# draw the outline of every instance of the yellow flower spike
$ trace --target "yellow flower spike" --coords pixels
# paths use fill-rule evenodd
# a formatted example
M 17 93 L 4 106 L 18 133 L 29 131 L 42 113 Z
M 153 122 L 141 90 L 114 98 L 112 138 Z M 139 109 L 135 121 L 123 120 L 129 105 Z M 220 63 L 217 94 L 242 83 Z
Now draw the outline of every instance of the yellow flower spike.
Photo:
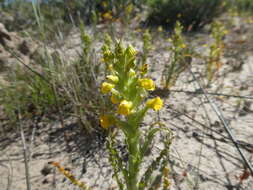
M 113 95 L 111 97 L 111 102 L 114 104 L 118 104 L 119 102 L 119 98 L 117 96 Z
M 129 45 L 126 50 L 126 54 L 130 57 L 134 57 L 137 53 L 136 49 L 131 45 Z
M 111 82 L 116 84 L 117 82 L 118 84 L 119 78 L 117 76 L 113 75 L 109 75 L 105 77 L 107 78 L 107 79 L 111 81 Z
M 117 113 L 122 115 L 126 115 L 125 116 L 130 114 L 132 106 L 133 106 L 132 102 L 126 100 L 122 100 L 124 101 L 121 101 L 118 107 Z
M 106 129 L 113 124 L 112 120 L 109 116 L 105 115 L 101 115 L 100 118 L 100 123 L 103 128 Z
M 146 90 L 153 91 L 155 89 L 155 85 L 153 80 L 148 78 L 142 78 L 144 79 L 139 79 L 138 81 L 140 86 L 146 89 Z
M 153 110 L 157 111 L 161 109 L 163 105 L 163 102 L 160 97 L 158 97 L 151 99 L 147 100 L 146 104 L 148 108 L 152 108 Z
M 115 86 L 116 85 L 107 82 L 103 82 L 101 88 L 102 93 L 105 94 L 111 92 L 111 91 Z

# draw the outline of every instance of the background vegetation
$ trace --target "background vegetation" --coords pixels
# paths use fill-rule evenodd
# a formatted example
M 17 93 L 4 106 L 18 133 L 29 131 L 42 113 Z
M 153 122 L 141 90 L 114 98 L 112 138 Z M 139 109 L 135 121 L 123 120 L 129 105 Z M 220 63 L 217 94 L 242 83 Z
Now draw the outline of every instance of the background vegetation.
M 153 28 L 158 32 L 169 31 L 169 44 L 170 60 L 164 64 L 162 75 L 163 83 L 161 92 L 168 92 L 175 85 L 183 72 L 188 72 L 189 67 L 193 64 L 193 59 L 201 59 L 205 72 L 202 76 L 203 88 L 209 88 L 216 78 L 223 65 L 223 56 L 226 49 L 224 39 L 228 32 L 222 22 L 217 21 L 220 15 L 229 9 L 241 13 L 250 13 L 253 9 L 253 0 L 229 0 L 225 1 L 219 0 L 43 0 L 33 4 L 29 1 L 24 0 L 8 1 L 0 0 L 0 13 L 6 16 L 0 18 L 0 22 L 4 24 L 8 31 L 18 31 L 21 35 L 28 34 L 36 39 L 41 46 L 41 51 L 34 56 L 33 65 L 26 65 L 11 49 L 7 49 L 21 63 L 17 67 L 11 68 L 5 76 L 7 83 L 0 86 L 0 103 L 9 121 L 15 125 L 21 119 L 32 119 L 36 116 L 40 117 L 55 114 L 64 127 L 64 117 L 74 117 L 86 132 L 103 131 L 98 119 L 101 113 L 110 113 L 117 105 L 123 96 L 114 91 L 118 101 L 109 99 L 101 93 L 100 84 L 110 72 L 120 78 L 119 70 L 123 69 L 122 75 L 131 79 L 124 80 L 118 89 L 122 90 L 122 94 L 131 92 L 131 99 L 136 94 L 135 87 L 138 87 L 138 77 L 144 77 L 148 72 L 148 64 L 149 54 L 152 49 L 152 38 L 148 29 Z M 124 26 L 129 29 L 137 23 L 134 29 L 141 31 L 137 34 L 142 38 L 142 48 L 135 50 L 131 45 L 125 50 L 120 41 L 116 41 L 116 36 L 107 35 L 108 30 L 112 34 L 123 32 L 116 30 Z M 208 25 L 208 36 L 213 42 L 205 46 L 208 55 L 201 54 L 188 44 L 184 37 L 184 32 L 198 31 Z M 64 36 L 68 36 L 72 29 L 78 30 L 80 45 L 80 50 L 73 59 L 65 59 L 65 53 L 48 49 L 52 47 L 59 50 L 65 42 Z M 111 144 L 112 164 L 116 166 L 123 161 L 113 154 L 119 150 Z M 139 132 L 135 131 L 135 139 L 137 143 L 132 143 L 132 148 L 139 149 L 135 147 L 139 142 Z M 153 136 L 156 132 L 151 131 L 147 138 L 147 146 L 151 143 Z M 94 25 L 94 31 L 89 32 L 84 26 Z M 123 86 L 132 83 L 133 91 L 127 90 Z M 139 167 L 138 163 L 132 175 L 138 174 Z M 152 79 L 143 78 L 143 80 L 153 84 Z M 112 28 L 113 24 L 121 24 L 119 28 Z M 121 62 L 126 62 L 123 68 L 118 68 Z M 136 117 L 130 118 L 129 123 L 136 121 Z M 111 136 L 111 143 L 115 143 L 115 136 Z M 168 188 L 166 173 L 164 186 Z M 135 163 L 135 157 L 130 157 L 131 162 Z M 118 171 L 123 171 L 123 167 L 114 169 Z M 136 183 L 125 177 L 132 185 Z M 127 37 L 131 36 L 131 32 L 126 32 Z M 132 142 L 130 138 L 126 148 Z M 144 182 L 150 176 L 144 176 Z M 101 28 L 102 33 L 95 32 Z M 160 170 L 165 169 L 165 163 Z M 150 171 L 155 166 L 150 165 Z M 142 86 L 150 86 L 146 83 Z M 138 121 L 138 127 L 142 123 Z M 158 161 L 152 165 L 158 165 Z M 135 182 L 137 177 L 133 176 Z M 129 71 L 125 72 L 126 67 Z M 111 101 L 116 103 L 112 105 Z
M 98 85 L 98 79 L 101 69 L 91 42 L 97 40 L 85 33 L 84 24 L 96 24 L 108 22 L 121 22 L 126 24 L 130 19 L 142 15 L 140 11 L 147 11 L 147 16 L 143 23 L 160 25 L 166 28 L 173 28 L 178 20 L 182 26 L 176 28 L 173 43 L 175 47 L 172 51 L 180 57 L 186 55 L 190 52 L 182 40 L 181 30 L 189 31 L 199 29 L 211 22 L 225 10 L 231 8 L 242 11 L 250 11 L 253 6 L 252 0 L 240 0 L 228 1 L 214 0 L 210 1 L 202 0 L 91 0 L 42 0 L 32 6 L 30 1 L 23 0 L 9 1 L 0 0 L 0 8 L 3 14 L 11 15 L 12 19 L 1 20 L 10 31 L 31 31 L 44 41 L 50 41 L 61 33 L 67 34 L 74 25 L 80 27 L 82 46 L 83 50 L 78 59 L 75 60 L 72 65 L 67 67 L 68 63 L 65 63 L 58 54 L 51 55 L 45 52 L 36 57 L 35 61 L 40 67 L 44 76 L 39 74 L 31 68 L 28 69 L 28 73 L 18 68 L 9 74 L 10 86 L 7 87 L 1 97 L 7 97 L 3 102 L 8 113 L 14 114 L 16 110 L 15 105 L 19 102 L 20 106 L 27 110 L 34 109 L 44 112 L 49 109 L 59 111 L 59 106 L 67 104 L 72 105 L 72 110 L 81 119 L 84 112 L 83 105 L 91 104 L 89 113 L 98 113 L 99 108 L 94 106 L 98 100 L 101 105 L 106 105 L 101 100 L 101 96 L 97 94 L 95 88 L 92 94 L 85 90 L 87 87 L 92 88 L 94 83 Z M 171 76 L 167 73 L 174 73 L 173 76 L 177 76 L 181 72 L 175 73 L 172 69 L 164 68 L 167 87 L 170 86 L 168 81 Z M 143 63 L 144 66 L 147 58 L 147 53 L 145 44 L 150 43 L 151 38 L 145 41 L 146 32 L 144 35 L 144 47 L 142 57 L 146 57 Z M 179 61 L 175 58 L 175 62 L 173 68 L 185 69 L 185 66 L 175 65 Z M 93 102 L 88 100 L 89 95 L 95 97 Z M 84 73 L 90 73 L 91 69 L 94 74 L 88 75 L 84 75 Z M 110 43 L 107 37 L 106 43 Z M 37 26 L 38 22 L 42 27 Z M 15 99 L 16 93 L 19 94 Z M 68 74 L 69 80 L 66 79 Z

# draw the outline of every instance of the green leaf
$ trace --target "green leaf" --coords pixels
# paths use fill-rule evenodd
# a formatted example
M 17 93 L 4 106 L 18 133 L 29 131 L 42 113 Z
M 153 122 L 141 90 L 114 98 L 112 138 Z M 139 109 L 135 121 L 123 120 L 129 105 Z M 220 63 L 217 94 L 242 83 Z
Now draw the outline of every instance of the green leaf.
M 154 128 L 150 130 L 148 134 L 145 138 L 145 141 L 143 145 L 140 150 L 141 154 L 141 161 L 142 159 L 145 155 L 154 137 L 156 133 L 157 132 L 161 130 L 160 128 Z

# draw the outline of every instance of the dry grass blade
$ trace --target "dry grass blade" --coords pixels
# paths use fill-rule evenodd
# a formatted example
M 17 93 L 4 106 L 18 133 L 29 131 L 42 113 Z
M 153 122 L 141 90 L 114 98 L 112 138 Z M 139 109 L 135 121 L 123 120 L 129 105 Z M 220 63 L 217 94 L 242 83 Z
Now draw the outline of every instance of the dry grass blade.
M 22 138 L 23 150 L 24 159 L 25 167 L 25 174 L 26 180 L 27 190 L 31 190 L 30 175 L 29 169 L 29 165 L 28 160 L 29 160 L 28 151 L 28 147 L 27 147 L 25 138 L 24 133 L 23 127 L 21 122 L 21 118 L 20 114 L 18 114 L 18 118 L 20 130 L 21 140 Z

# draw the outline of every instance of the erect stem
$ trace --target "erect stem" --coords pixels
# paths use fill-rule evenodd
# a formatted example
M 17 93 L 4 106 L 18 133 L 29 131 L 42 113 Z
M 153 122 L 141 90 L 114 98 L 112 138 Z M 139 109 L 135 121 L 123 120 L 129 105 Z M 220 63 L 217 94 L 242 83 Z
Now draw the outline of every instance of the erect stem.
M 128 171 L 128 178 L 127 189 L 130 190 L 137 190 L 138 186 L 138 177 L 140 161 L 139 156 L 139 132 L 137 127 L 134 131 L 134 133 L 127 137 L 128 149 L 129 154 Z

